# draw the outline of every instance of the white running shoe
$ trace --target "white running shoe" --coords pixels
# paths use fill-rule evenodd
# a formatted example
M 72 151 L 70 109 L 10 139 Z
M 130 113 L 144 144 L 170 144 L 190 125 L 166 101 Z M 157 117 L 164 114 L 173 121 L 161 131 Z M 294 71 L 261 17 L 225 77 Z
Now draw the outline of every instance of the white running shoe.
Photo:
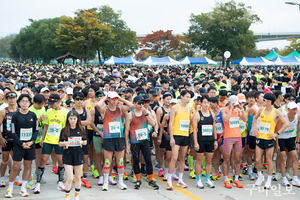
M 26 189 L 25 187 L 21 187 L 20 194 L 23 196 L 21 197 L 25 197 L 29 196 L 29 194 Z
M 104 182 L 103 177 L 104 176 L 101 176 L 99 177 L 98 186 L 102 186 Z
M 123 183 L 119 183 L 118 185 L 121 190 L 127 190 L 127 186 Z
M 32 180 L 27 181 L 26 188 L 32 190 L 34 190 L 36 182 L 35 181 L 31 179 Z
M 279 181 L 280 179 L 280 174 L 279 173 L 275 173 L 274 177 L 273 178 L 274 181 Z
M 73 200 L 80 200 L 78 196 L 73 198 L 75 199 Z
M 179 178 L 176 174 L 172 174 L 172 180 L 177 181 L 179 180 Z
M 196 187 L 200 189 L 204 189 L 204 187 L 201 180 L 200 180 L 196 182 Z
M 290 184 L 287 179 L 282 179 L 282 185 L 285 186 L 289 187 L 290 185 Z
M 255 186 L 261 186 L 263 181 L 264 181 L 264 176 L 260 177 L 258 177 L 255 183 Z
M 286 173 L 286 177 L 288 181 L 291 181 L 292 179 L 291 175 L 288 173 Z
M 177 186 L 179 186 L 183 188 L 187 188 L 189 186 L 182 181 L 179 181 L 177 184 Z
M 264 186 L 264 189 L 269 189 L 270 191 L 271 187 L 271 182 L 269 182 L 267 181 Z
M 101 189 L 103 190 L 101 191 L 108 191 L 108 184 L 104 183 Z
M 62 182 L 58 182 L 57 186 L 57 190 L 64 191 L 65 191 L 65 187 L 63 183 Z
M 292 185 L 295 186 L 300 187 L 300 180 L 299 182 L 298 178 L 294 178 L 292 181 Z
M 164 175 L 163 180 L 163 181 L 167 181 L 167 179 L 166 175 Z
M 5 177 L 1 177 L 0 180 L 0 187 L 6 187 L 5 181 Z
M 214 184 L 209 180 L 208 179 L 205 183 L 205 187 L 206 186 L 210 188 L 215 188 Z
M 40 183 L 37 183 L 34 189 L 33 193 L 36 194 L 40 194 Z
M 15 179 L 14 184 L 15 185 L 21 186 L 22 185 L 22 181 L 18 175 Z
M 6 198 L 11 198 L 14 196 L 12 195 L 13 189 L 12 188 L 8 188 L 5 195 Z
M 112 185 L 116 185 L 117 183 L 110 175 L 108 178 L 108 182 Z

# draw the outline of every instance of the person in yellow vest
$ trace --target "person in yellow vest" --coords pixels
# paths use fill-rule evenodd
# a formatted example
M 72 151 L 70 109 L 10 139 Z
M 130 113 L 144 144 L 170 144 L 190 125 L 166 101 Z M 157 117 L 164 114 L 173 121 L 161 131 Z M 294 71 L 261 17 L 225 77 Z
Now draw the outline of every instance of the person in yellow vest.
M 277 138 L 279 134 L 283 133 L 284 131 L 289 125 L 283 114 L 278 110 L 274 108 L 274 103 L 276 99 L 275 95 L 271 93 L 264 94 L 263 105 L 264 108 L 260 108 L 254 117 L 253 122 L 253 127 L 257 127 L 257 120 L 260 116 L 260 119 L 258 129 L 254 128 L 254 133 L 256 137 L 255 160 L 257 171 L 258 178 L 255 183 L 256 186 L 260 186 L 264 180 L 264 177 L 261 172 L 262 164 L 262 156 L 265 150 L 266 154 L 266 161 L 268 165 L 268 178 L 265 184 L 264 189 L 271 189 L 271 181 L 272 177 L 273 169 L 274 168 L 272 158 L 274 150 L 275 142 L 275 138 Z M 282 123 L 282 127 L 275 134 L 275 127 L 279 119 Z
M 190 100 L 194 95 L 192 91 L 182 90 L 180 94 L 181 98 L 181 102 L 171 108 L 169 127 L 170 139 L 170 145 L 172 149 L 172 157 L 171 161 L 169 165 L 169 170 L 167 174 L 167 190 L 173 190 L 172 181 L 172 174 L 175 167 L 175 163 L 176 163 L 179 157 L 180 161 L 179 166 L 179 179 L 177 185 L 183 188 L 189 187 L 182 180 L 185 163 L 185 158 L 189 142 L 189 134 L 190 126 L 192 119 L 192 109 L 186 105 L 190 102 Z

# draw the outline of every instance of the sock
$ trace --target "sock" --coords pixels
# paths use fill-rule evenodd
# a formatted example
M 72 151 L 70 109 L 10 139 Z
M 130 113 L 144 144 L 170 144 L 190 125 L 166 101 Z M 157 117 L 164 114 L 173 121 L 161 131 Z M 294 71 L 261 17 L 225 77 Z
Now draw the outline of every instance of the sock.
M 261 171 L 257 171 L 258 176 L 259 178 L 263 176 L 262 175 Z
M 37 174 L 36 172 L 37 178 L 37 183 L 40 183 L 42 176 L 44 172 L 44 170 L 45 168 L 38 167 Z
M 287 180 L 286 177 L 282 177 L 283 180 Z
M 234 169 L 232 171 L 234 177 L 235 173 L 235 170 Z
M 92 160 L 90 160 L 90 166 L 93 165 L 94 165 L 94 161 Z
M 142 180 L 140 178 L 140 172 L 139 174 L 135 174 L 137 181 L 138 181 Z
M 112 173 L 115 173 L 115 171 L 116 170 L 112 169 Z
M 248 174 L 253 173 L 252 169 L 252 165 L 248 165 L 247 168 L 248 166 Z
M 165 175 L 168 174 L 169 168 L 165 168 Z
M 206 177 L 206 183 L 209 179 L 210 177 L 211 176 L 207 174 Z
M 159 168 L 159 170 L 163 170 L 163 168 Z
M 62 182 L 63 181 L 64 171 L 64 167 L 58 167 L 58 176 L 59 182 Z
M 201 180 L 201 176 L 200 175 L 196 175 L 197 182 Z
M 179 173 L 179 182 L 183 182 L 182 177 L 183 179 L 183 173 Z
M 18 180 L 19 180 L 19 176 L 16 176 L 15 181 Z
M 70 190 L 65 190 L 65 198 L 70 197 Z
M 177 168 L 175 168 L 173 172 L 173 175 L 176 175 L 176 172 Z
M 108 184 L 108 175 L 110 174 L 106 173 L 108 174 L 103 173 L 104 179 L 104 184 Z
M 169 174 L 168 172 L 167 177 L 167 182 L 172 182 L 172 174 Z
M 238 180 L 239 175 L 235 175 L 235 180 Z
M 148 180 L 150 183 L 153 179 L 153 174 L 149 174 L 148 176 Z
M 25 188 L 26 187 L 27 181 L 22 180 L 24 181 L 22 181 L 22 186 L 20 187 Z
M 228 181 L 228 176 L 224 176 L 224 181 Z
M 87 179 L 87 172 L 84 172 L 83 175 L 83 179 Z
M 13 189 L 11 188 L 13 188 L 14 182 L 9 182 L 9 188 Z
M 80 188 L 75 188 L 75 197 L 78 197 L 80 192 Z
M 190 171 L 194 170 L 193 169 L 193 156 L 190 156 L 189 154 L 188 159 L 188 163 Z
M 123 174 L 119 174 L 121 173 L 117 174 L 119 175 L 119 184 L 123 183 Z
M 293 176 L 293 180 L 297 180 L 297 176 Z
M 267 183 L 268 182 L 272 183 L 271 182 L 271 180 L 273 176 L 272 175 L 268 175 Z

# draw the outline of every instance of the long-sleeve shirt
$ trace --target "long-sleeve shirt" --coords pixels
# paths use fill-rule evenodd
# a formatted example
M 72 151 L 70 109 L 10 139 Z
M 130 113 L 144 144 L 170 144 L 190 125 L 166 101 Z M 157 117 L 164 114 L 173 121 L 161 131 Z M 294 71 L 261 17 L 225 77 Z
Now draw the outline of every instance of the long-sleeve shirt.
M 11 124 L 13 141 L 14 141 L 14 145 L 17 145 L 21 147 L 24 142 L 34 141 L 32 142 L 34 143 L 37 137 L 39 128 L 38 127 L 38 121 L 35 113 L 34 113 L 30 111 L 26 114 L 23 114 L 19 112 L 17 112 L 12 116 L 12 120 Z M 33 145 L 30 147 L 33 148 Z

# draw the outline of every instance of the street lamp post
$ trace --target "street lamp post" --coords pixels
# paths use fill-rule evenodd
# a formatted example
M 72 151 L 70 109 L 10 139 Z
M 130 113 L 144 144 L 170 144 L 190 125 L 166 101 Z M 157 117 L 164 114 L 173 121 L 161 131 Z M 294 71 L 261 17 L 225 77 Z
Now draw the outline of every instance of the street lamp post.
M 299 11 L 300 9 L 300 4 L 299 3 L 291 2 L 285 2 L 285 4 L 294 5 L 298 5 L 299 7 Z

